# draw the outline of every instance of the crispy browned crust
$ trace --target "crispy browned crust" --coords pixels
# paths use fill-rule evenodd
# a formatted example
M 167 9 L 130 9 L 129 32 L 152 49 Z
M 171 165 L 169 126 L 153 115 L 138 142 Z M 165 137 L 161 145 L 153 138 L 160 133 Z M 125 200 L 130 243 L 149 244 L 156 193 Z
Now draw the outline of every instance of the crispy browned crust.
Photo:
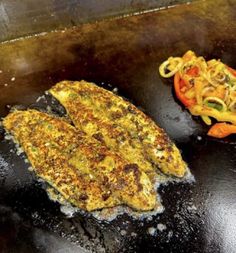
M 126 204 L 137 210 L 152 210 L 156 204 L 156 196 L 151 183 L 145 173 L 141 172 L 136 164 L 131 164 L 127 162 L 121 157 L 108 149 L 99 142 L 82 132 L 77 130 L 63 120 L 35 110 L 29 110 L 27 111 L 16 111 L 10 114 L 4 119 L 3 124 L 7 131 L 13 135 L 15 139 L 23 148 L 37 175 L 42 178 L 55 188 L 66 199 L 76 206 L 89 211 L 114 206 L 118 204 Z
M 121 153 L 126 159 L 132 163 L 137 163 L 140 169 L 152 176 L 157 166 L 163 173 L 179 177 L 183 177 L 186 172 L 187 167 L 181 156 L 179 151 L 172 141 L 168 137 L 164 130 L 160 128 L 147 116 L 130 103 L 117 96 L 111 92 L 99 87 L 94 84 L 83 81 L 77 82 L 64 81 L 57 84 L 50 89 L 50 93 L 62 103 L 75 125 L 79 129 L 81 129 L 91 136 L 104 143 L 109 147 Z

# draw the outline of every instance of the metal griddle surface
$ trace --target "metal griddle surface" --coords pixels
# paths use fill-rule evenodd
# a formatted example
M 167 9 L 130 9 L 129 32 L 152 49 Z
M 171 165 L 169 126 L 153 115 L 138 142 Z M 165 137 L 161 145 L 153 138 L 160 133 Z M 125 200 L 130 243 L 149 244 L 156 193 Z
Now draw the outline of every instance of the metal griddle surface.
M 182 151 L 183 155 L 196 179 L 196 184 L 170 184 L 160 189 L 161 196 L 166 209 L 164 213 L 146 221 L 134 221 L 126 215 L 119 217 L 110 223 L 100 222 L 85 214 L 79 214 L 72 218 L 68 218 L 60 212 L 59 205 L 49 200 L 42 186 L 27 169 L 22 156 L 16 156 L 13 143 L 3 140 L 3 133 L 0 142 L 0 252 L 51 252 L 83 252 L 79 245 L 90 248 L 98 252 L 105 249 L 109 252 L 236 252 L 236 203 L 235 199 L 236 185 L 236 137 L 231 137 L 225 140 L 217 140 L 206 137 L 207 129 L 199 119 L 193 117 L 174 99 L 171 81 L 161 79 L 158 73 L 158 65 L 169 56 L 182 55 L 186 50 L 191 49 L 207 58 L 219 58 L 232 67 L 236 67 L 236 23 L 235 0 L 211 0 L 140 15 L 90 24 L 62 32 L 56 32 L 0 45 L 0 116 L 6 116 L 10 106 L 19 105 L 29 106 L 52 85 L 64 79 L 77 80 L 84 79 L 109 88 L 109 84 L 118 88 L 119 94 L 124 96 L 140 107 L 160 125 L 164 128 Z M 167 227 L 161 232 L 158 228 L 153 236 L 149 228 L 156 228 L 158 224 L 163 224 Z

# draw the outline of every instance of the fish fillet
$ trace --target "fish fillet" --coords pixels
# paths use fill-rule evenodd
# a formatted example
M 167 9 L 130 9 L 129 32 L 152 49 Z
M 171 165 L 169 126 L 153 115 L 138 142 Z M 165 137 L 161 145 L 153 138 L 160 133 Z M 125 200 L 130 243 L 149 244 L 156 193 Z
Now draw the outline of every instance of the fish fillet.
M 66 108 L 73 122 L 77 128 L 81 129 L 87 133 L 91 137 L 93 137 L 99 141 L 104 144 L 109 148 L 119 153 L 128 161 L 132 163 L 136 163 L 140 169 L 149 175 L 155 181 L 155 169 L 149 161 L 145 157 L 142 151 L 142 146 L 140 142 L 137 143 L 129 134 L 129 133 L 119 126 L 115 126 L 112 122 L 107 120 L 100 116 L 94 114 L 93 109 L 84 104 L 78 99 L 74 100 L 73 103 L 67 103 L 67 101 L 63 102 L 62 91 L 59 96 L 60 98 L 57 97 L 60 101 Z M 56 97 L 56 95 L 52 89 L 51 91 Z M 64 93 L 68 95 L 66 90 Z
M 35 110 L 30 110 L 26 111 L 16 111 L 11 113 L 2 121 L 5 128 L 23 148 L 37 175 L 46 181 L 58 191 L 67 200 L 76 206 L 83 209 L 90 211 L 107 207 L 115 206 L 119 204 L 125 204 L 137 210 L 145 211 L 151 210 L 157 205 L 156 194 L 148 177 L 144 172 L 140 171 L 137 165 L 129 163 L 120 156 L 83 132 L 77 130 L 72 126 L 63 120 Z
M 168 137 L 164 130 L 160 128 L 147 116 L 133 105 L 113 93 L 86 81 L 75 82 L 67 81 L 63 81 L 52 87 L 49 91 L 65 108 L 68 114 L 77 128 L 83 130 L 89 135 L 94 137 L 104 143 L 110 148 L 120 152 L 128 161 L 138 164 L 139 168 L 146 173 L 153 175 L 153 173 L 158 167 L 163 173 L 178 177 L 183 177 L 187 171 L 187 166 L 183 160 L 179 151 L 175 145 Z

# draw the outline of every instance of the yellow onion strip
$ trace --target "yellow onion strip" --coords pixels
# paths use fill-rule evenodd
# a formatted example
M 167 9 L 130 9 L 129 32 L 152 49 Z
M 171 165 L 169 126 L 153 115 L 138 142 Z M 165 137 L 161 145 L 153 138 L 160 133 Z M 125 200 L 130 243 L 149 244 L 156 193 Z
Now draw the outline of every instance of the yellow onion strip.
M 195 116 L 206 116 L 214 118 L 219 121 L 224 122 L 229 122 L 235 125 L 236 125 L 236 113 L 233 113 L 228 111 L 222 112 L 217 110 L 213 108 L 198 105 L 194 105 L 194 106 L 188 108 L 191 114 Z
M 179 57 L 170 57 L 170 58 L 162 63 L 159 68 L 159 71 L 162 77 L 167 78 L 171 77 L 175 75 L 175 73 L 177 73 L 181 67 L 183 63 L 183 59 Z M 166 74 L 166 70 L 171 70 L 167 73 Z
M 206 125 L 211 125 L 212 123 L 211 119 L 209 118 L 211 117 L 205 116 L 201 116 L 202 120 L 204 121 Z

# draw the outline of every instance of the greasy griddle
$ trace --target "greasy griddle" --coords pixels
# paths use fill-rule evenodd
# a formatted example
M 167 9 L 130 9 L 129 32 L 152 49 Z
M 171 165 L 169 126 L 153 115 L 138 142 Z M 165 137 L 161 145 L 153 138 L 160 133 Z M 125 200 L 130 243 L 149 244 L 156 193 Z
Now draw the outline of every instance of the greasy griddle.
M 84 79 L 110 89 L 117 87 L 118 93 L 131 101 L 154 119 L 160 126 L 164 128 L 182 151 L 184 157 L 196 178 L 196 184 L 170 184 L 159 189 L 166 211 L 146 221 L 138 221 L 124 215 L 111 222 L 99 222 L 89 215 L 81 213 L 72 218 L 67 218 L 60 210 L 59 204 L 49 200 L 44 188 L 44 183 L 38 181 L 27 169 L 23 154 L 18 157 L 12 141 L 3 139 L 4 132 L 1 128 L 0 155 L 0 252 L 83 252 L 79 245 L 99 252 L 105 249 L 110 252 L 236 252 L 236 204 L 235 200 L 236 184 L 236 137 L 231 137 L 225 140 L 218 140 L 206 137 L 207 127 L 197 118 L 193 118 L 178 102 L 173 96 L 172 81 L 160 78 L 157 69 L 159 64 L 169 56 L 182 55 L 186 50 L 190 49 L 207 58 L 220 58 L 231 67 L 236 67 L 236 16 L 234 8 L 236 1 L 210 0 L 145 14 L 84 25 L 77 28 L 26 39 L 0 45 L 0 90 L 0 113 L 3 117 L 9 112 L 10 107 L 18 105 L 42 109 L 46 104 L 35 103 L 36 99 L 55 83 L 64 79 L 77 80 Z M 51 103 L 49 96 L 47 103 Z

